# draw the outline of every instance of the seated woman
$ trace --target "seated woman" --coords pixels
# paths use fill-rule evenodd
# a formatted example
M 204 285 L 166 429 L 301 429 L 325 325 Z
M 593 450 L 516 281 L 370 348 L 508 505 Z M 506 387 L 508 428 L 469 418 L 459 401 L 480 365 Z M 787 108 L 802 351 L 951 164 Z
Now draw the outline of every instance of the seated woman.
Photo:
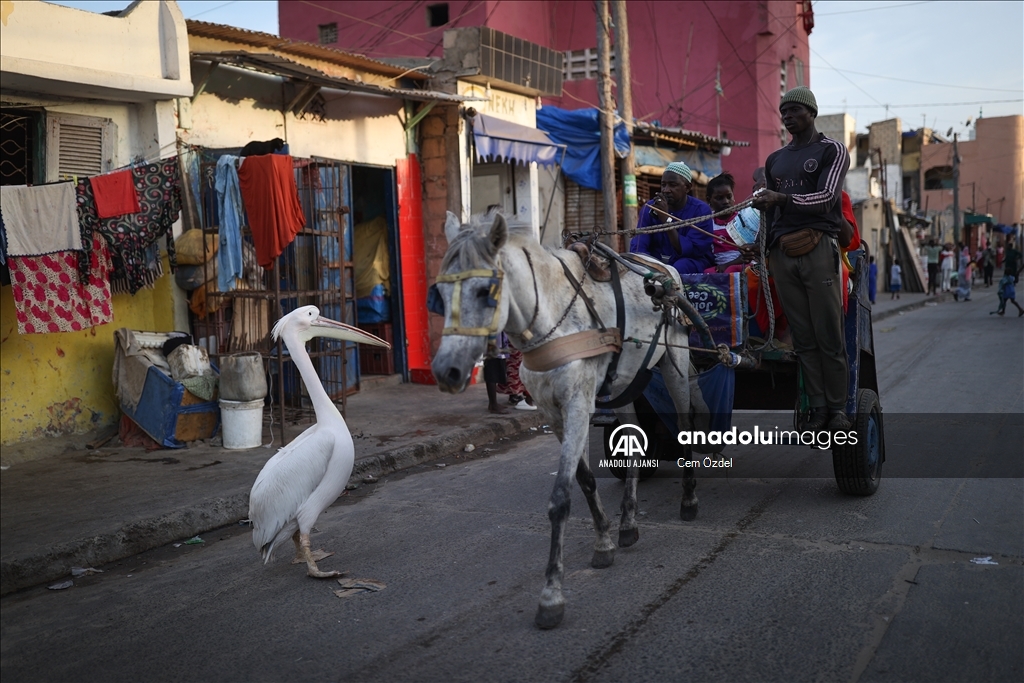
M 732 214 L 720 217 L 714 219 L 714 234 L 720 239 L 714 240 L 713 251 L 715 265 L 705 270 L 706 273 L 722 273 L 741 272 L 745 264 L 750 262 L 754 256 L 754 245 L 760 226 L 760 217 L 758 211 L 749 207 Z M 712 210 L 716 213 L 727 209 L 734 204 L 735 179 L 728 173 L 723 173 L 711 179 L 707 186 L 708 202 Z
M 711 231 L 712 222 L 710 217 L 693 227 L 684 227 L 674 230 L 638 235 L 631 240 L 629 252 L 649 254 L 664 263 L 673 265 L 679 273 L 700 273 L 713 264 Z M 711 215 L 712 211 L 708 204 L 690 195 L 692 174 L 684 162 L 674 162 L 668 165 L 662 177 L 661 192 L 641 209 L 637 229 L 666 223 L 671 220 L 664 213 L 681 220 Z

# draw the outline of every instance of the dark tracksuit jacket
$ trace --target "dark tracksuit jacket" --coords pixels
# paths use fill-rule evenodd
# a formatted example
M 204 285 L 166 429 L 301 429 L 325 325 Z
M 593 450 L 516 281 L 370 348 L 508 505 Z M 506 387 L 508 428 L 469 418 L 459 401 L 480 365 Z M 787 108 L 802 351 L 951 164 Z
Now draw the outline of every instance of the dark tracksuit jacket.
M 805 387 L 811 407 L 844 408 L 847 400 L 848 368 L 844 339 L 838 235 L 842 219 L 841 193 L 850 157 L 844 145 L 819 133 L 813 141 L 804 147 L 796 148 L 791 144 L 769 155 L 765 165 L 767 188 L 790 196 L 786 203 L 767 212 L 770 251 L 769 267 L 793 334 L 793 342 L 803 370 Z M 809 228 L 825 233 L 814 250 L 800 257 L 786 256 L 778 244 L 778 237 Z

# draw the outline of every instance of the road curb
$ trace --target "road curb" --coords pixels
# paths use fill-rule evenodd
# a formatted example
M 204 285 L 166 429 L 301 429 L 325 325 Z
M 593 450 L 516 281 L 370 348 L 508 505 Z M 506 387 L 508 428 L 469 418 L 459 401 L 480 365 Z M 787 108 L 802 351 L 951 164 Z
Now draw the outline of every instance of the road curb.
M 248 490 L 230 496 L 205 499 L 190 506 L 156 517 L 130 522 L 114 532 L 54 545 L 42 551 L 0 562 L 0 596 L 68 576 L 72 566 L 93 567 L 109 563 L 177 541 L 189 538 L 239 521 L 248 515 Z M 357 459 L 351 477 L 357 481 L 367 476 L 377 477 L 461 452 L 467 444 L 479 445 L 522 432 L 541 425 L 546 420 L 540 411 L 512 415 L 509 419 L 483 421 L 470 427 L 451 430 L 417 444 Z
M 952 292 L 946 292 L 926 299 L 908 303 L 904 305 L 884 311 L 876 313 L 872 312 L 872 322 L 874 323 L 907 312 L 925 307 L 929 303 L 937 304 L 952 300 Z

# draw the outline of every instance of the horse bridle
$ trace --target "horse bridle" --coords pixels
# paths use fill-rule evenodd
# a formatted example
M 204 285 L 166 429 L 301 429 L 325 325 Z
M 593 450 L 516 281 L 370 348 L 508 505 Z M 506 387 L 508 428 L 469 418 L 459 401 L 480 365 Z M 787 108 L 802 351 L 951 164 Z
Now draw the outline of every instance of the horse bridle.
M 455 287 L 452 295 L 451 310 L 451 326 L 443 328 L 442 335 L 480 336 L 488 338 L 489 343 L 495 342 L 497 338 L 500 313 L 500 301 L 504 272 L 498 269 L 473 269 L 440 275 L 436 278 L 436 283 L 453 283 Z M 486 306 L 494 308 L 494 314 L 488 327 L 461 327 L 461 294 L 464 281 L 472 278 L 488 278 L 490 282 L 490 289 Z

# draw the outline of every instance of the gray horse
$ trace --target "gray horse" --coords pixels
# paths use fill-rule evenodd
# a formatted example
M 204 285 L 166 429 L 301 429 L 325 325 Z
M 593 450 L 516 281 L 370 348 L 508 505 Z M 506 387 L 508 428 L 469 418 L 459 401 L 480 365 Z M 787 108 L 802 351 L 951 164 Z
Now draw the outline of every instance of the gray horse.
M 503 329 L 525 358 L 519 375 L 561 441 L 560 463 L 547 511 L 552 525 L 550 556 L 535 622 L 540 628 L 555 628 L 563 618 L 565 601 L 562 590 L 564 529 L 570 513 L 570 486 L 574 474 L 589 504 L 597 536 L 591 565 L 597 569 L 612 566 L 616 547 L 610 535 L 610 525 L 597 492 L 596 481 L 586 459 L 591 413 L 613 355 L 610 350 L 562 363 L 554 350 L 578 333 L 594 341 L 595 315 L 614 326 L 617 315 L 612 285 L 585 279 L 582 262 L 575 252 L 542 248 L 527 226 L 508 225 L 500 214 L 491 213 L 464 226 L 450 211 L 444 228 L 449 245 L 436 283 L 445 305 L 445 331 L 431 368 L 441 390 L 455 394 L 466 389 L 475 364 L 487 350 L 488 340 Z M 687 330 L 674 321 L 659 329 L 662 314 L 654 311 L 639 276 L 627 273 L 620 278 L 626 318 L 620 337 L 647 340 L 644 344 L 624 343 L 610 394 L 617 397 L 630 383 L 647 358 L 647 367 L 660 366 L 684 430 L 689 410 L 688 380 L 676 369 L 688 370 Z M 636 518 L 637 470 L 630 467 L 622 502 L 618 545 L 628 547 L 639 539 Z M 693 470 L 684 471 L 681 517 L 693 520 L 697 510 Z M 631 403 L 615 411 L 622 424 L 638 425 Z M 584 287 L 580 295 L 565 272 L 565 266 Z M 657 329 L 662 330 L 652 356 L 646 356 Z M 589 311 L 584 298 L 589 296 L 595 312 Z

